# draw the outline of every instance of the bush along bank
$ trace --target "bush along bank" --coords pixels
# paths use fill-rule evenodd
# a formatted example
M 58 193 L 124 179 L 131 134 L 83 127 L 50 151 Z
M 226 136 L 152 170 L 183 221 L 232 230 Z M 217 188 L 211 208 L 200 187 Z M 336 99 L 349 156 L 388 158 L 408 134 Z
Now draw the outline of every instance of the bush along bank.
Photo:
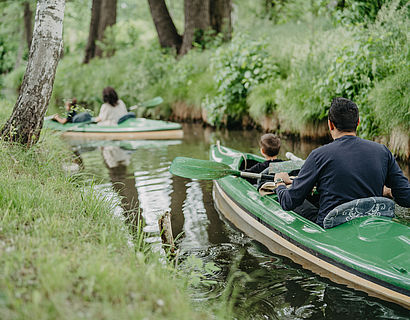
M 369 19 L 357 14 L 354 8 L 346 8 L 342 11 L 332 10 L 322 1 L 289 0 L 271 20 L 263 16 L 253 16 L 249 22 L 249 12 L 242 12 L 255 4 L 238 0 L 238 19 L 235 27 L 232 41 L 224 44 L 212 40 L 203 47 L 192 50 L 182 58 L 176 59 L 172 53 L 163 53 L 156 44 L 146 43 L 135 48 L 118 50 L 113 57 L 93 60 L 87 65 L 79 65 L 80 57 L 68 54 L 59 64 L 53 94 L 53 104 L 62 106 L 62 99 L 74 96 L 87 107 L 97 112 L 101 104 L 101 89 L 107 85 L 114 86 L 128 107 L 157 95 L 164 97 L 164 104 L 157 108 L 137 111 L 139 116 L 188 121 L 202 121 L 213 126 L 242 127 L 258 126 L 264 130 L 314 139 L 327 138 L 328 134 L 326 119 L 332 97 L 342 96 L 355 101 L 360 108 L 361 122 L 358 134 L 364 138 L 383 141 L 401 158 L 410 159 L 410 130 L 408 126 L 410 110 L 408 76 L 409 47 L 407 42 L 410 23 L 408 13 L 410 4 L 398 0 L 386 1 L 381 10 L 375 11 Z M 3 83 L 17 87 L 19 77 L 12 73 Z M 300 7 L 296 4 L 303 4 L 304 10 L 290 11 Z
M 43 319 L 182 319 L 207 319 L 207 314 L 192 309 L 188 295 L 186 282 L 177 276 L 175 269 L 161 262 L 157 254 L 153 253 L 144 246 L 137 235 L 130 245 L 130 234 L 123 222 L 112 215 L 110 202 L 100 200 L 91 188 L 86 188 L 75 178 L 66 175 L 61 166 L 71 157 L 63 148 L 58 138 L 46 136 L 42 141 L 29 150 L 0 143 L 0 319 L 30 318 Z
M 410 160 L 410 92 L 408 63 L 409 59 L 408 32 L 410 25 L 408 13 L 410 4 L 400 5 L 400 1 L 391 1 L 384 6 L 373 20 L 366 23 L 354 23 L 349 19 L 349 12 L 345 11 L 345 23 L 335 22 L 334 18 L 319 17 L 315 30 L 309 30 L 307 23 L 289 27 L 289 31 L 274 25 L 269 32 L 273 34 L 259 41 L 252 40 L 246 36 L 237 34 L 231 42 L 209 53 L 210 66 L 203 69 L 202 74 L 211 74 L 215 87 L 208 92 L 202 91 L 201 107 L 203 120 L 212 126 L 260 126 L 263 130 L 295 135 L 305 138 L 319 139 L 328 137 L 327 114 L 332 98 L 340 96 L 348 98 L 356 102 L 360 109 L 361 121 L 358 132 L 361 137 L 381 141 L 387 144 L 396 155 L 404 159 Z M 182 58 L 172 74 L 178 74 L 178 66 L 185 63 Z M 298 33 L 308 39 L 304 41 L 294 35 Z M 275 34 L 275 28 L 282 33 L 280 37 Z M 287 40 L 283 42 L 283 33 L 288 34 Z M 193 85 L 188 74 L 186 83 Z M 195 77 L 200 78 L 196 72 Z

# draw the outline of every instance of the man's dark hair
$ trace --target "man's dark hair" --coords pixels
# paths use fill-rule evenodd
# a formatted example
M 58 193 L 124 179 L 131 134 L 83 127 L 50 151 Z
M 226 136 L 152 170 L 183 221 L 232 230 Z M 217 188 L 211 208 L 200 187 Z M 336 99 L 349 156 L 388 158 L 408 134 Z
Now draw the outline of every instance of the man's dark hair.
M 331 104 L 328 114 L 328 118 L 335 126 L 339 131 L 344 132 L 355 132 L 358 124 L 359 117 L 359 113 L 357 105 L 353 102 L 349 100 L 344 98 L 338 97 L 339 98 L 334 98 Z
M 104 88 L 102 93 L 103 95 L 103 100 L 105 103 L 109 103 L 112 106 L 117 106 L 118 96 L 115 90 L 111 87 L 107 87 L 105 88 Z
M 273 134 L 272 133 L 268 133 L 263 135 L 260 140 L 260 146 L 265 154 L 270 157 L 275 156 L 279 153 L 280 148 L 281 144 L 280 138 Z

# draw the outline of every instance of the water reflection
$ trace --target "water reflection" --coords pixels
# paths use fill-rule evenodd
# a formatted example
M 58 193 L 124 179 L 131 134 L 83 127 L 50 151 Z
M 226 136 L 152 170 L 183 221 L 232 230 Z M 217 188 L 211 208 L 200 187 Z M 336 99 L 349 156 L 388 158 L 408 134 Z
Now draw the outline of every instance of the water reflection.
M 128 172 L 128 168 L 131 159 L 131 155 L 129 151 L 123 149 L 118 146 L 104 146 L 100 148 L 101 154 L 108 171 L 113 189 L 119 196 L 123 213 L 127 223 L 137 227 L 141 221 L 141 216 L 139 208 L 138 194 L 135 185 L 134 175 Z
M 373 319 L 403 319 L 408 315 L 407 311 L 396 305 L 370 297 L 365 294 L 334 283 L 300 267 L 287 258 L 271 254 L 261 245 L 245 236 L 222 218 L 214 208 L 212 196 L 212 182 L 187 179 L 173 176 L 168 172 L 169 165 L 176 156 L 184 156 L 204 159 L 208 159 L 209 146 L 219 140 L 224 145 L 246 152 L 259 153 L 258 140 L 260 133 L 256 131 L 217 131 L 197 125 L 184 125 L 184 139 L 180 141 L 147 141 L 115 142 L 110 145 L 99 141 L 97 145 L 77 145 L 86 171 L 102 183 L 97 187 L 117 196 L 123 212 L 137 214 L 139 206 L 146 224 L 144 230 L 152 234 L 151 241 L 159 241 L 157 218 L 166 211 L 171 211 L 172 229 L 174 236 L 179 235 L 178 244 L 182 251 L 182 256 L 196 255 L 206 262 L 214 262 L 221 270 L 209 278 L 217 284 L 193 289 L 193 299 L 201 305 L 225 294 L 230 288 L 230 283 L 234 283 L 235 315 L 238 319 L 344 319 L 348 318 Z M 282 147 L 279 156 L 284 159 L 287 150 L 304 158 L 320 144 L 282 139 Z

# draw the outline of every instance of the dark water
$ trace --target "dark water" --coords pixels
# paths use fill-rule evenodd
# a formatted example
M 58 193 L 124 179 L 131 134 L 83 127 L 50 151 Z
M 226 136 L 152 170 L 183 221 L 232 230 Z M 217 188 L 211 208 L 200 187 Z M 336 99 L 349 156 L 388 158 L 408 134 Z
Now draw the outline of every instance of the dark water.
M 409 319 L 409 312 L 400 306 L 371 297 L 366 294 L 332 282 L 300 267 L 287 258 L 271 254 L 260 244 L 247 237 L 224 220 L 214 208 L 212 196 L 212 181 L 199 181 L 172 176 L 167 170 L 171 162 L 177 155 L 203 159 L 208 159 L 209 146 L 219 140 L 224 145 L 246 152 L 258 153 L 258 138 L 261 134 L 256 131 L 216 131 L 197 125 L 184 125 L 184 140 L 158 141 L 135 141 L 131 143 L 113 143 L 109 144 L 91 143 L 76 146 L 85 167 L 85 172 L 95 177 L 95 181 L 103 181 L 95 187 L 108 196 L 117 199 L 120 204 L 114 209 L 117 214 L 137 212 L 140 206 L 146 225 L 145 230 L 150 234 L 149 241 L 155 242 L 159 240 L 157 219 L 164 211 L 170 211 L 172 215 L 172 228 L 174 236 L 179 235 L 178 244 L 182 261 L 193 254 L 203 263 L 213 262 L 220 269 L 208 275 L 198 286 L 193 286 L 193 300 L 200 304 L 219 299 L 235 301 L 233 307 L 235 318 L 240 319 Z M 283 139 L 280 155 L 284 159 L 284 154 L 289 151 L 304 159 L 318 144 Z M 187 268 L 187 274 L 193 270 L 182 263 L 181 268 Z M 409 177 L 409 168 L 405 167 L 405 173 Z M 207 284 L 208 279 L 213 283 Z

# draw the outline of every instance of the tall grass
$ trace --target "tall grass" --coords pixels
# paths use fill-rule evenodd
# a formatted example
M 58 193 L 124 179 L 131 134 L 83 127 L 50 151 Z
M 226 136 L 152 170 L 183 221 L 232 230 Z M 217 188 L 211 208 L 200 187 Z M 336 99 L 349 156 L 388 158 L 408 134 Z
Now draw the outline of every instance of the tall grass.
M 160 262 L 159 257 L 142 246 L 138 246 L 139 240 L 130 245 L 130 234 L 123 222 L 112 215 L 109 200 L 102 200 L 91 188 L 85 187 L 63 171 L 61 165 L 71 157 L 62 146 L 58 138 L 46 135 L 38 144 L 29 150 L 0 143 L 0 319 L 7 319 L 158 319 L 207 319 L 205 313 L 194 311 L 190 305 L 185 282 L 178 277 L 174 269 Z

